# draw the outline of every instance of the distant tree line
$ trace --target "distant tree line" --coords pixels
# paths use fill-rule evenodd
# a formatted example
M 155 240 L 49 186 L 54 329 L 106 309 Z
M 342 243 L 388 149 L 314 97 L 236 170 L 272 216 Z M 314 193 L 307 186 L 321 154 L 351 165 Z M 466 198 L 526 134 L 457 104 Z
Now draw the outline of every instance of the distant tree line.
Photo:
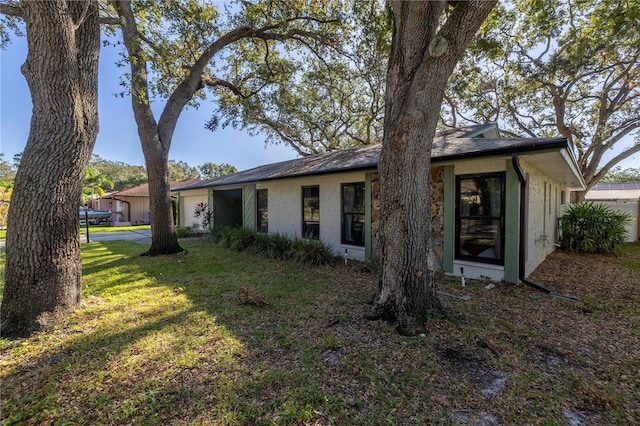
M 94 154 L 89 163 L 89 167 L 98 173 L 105 175 L 109 180 L 113 182 L 113 191 L 120 191 L 140 185 L 147 182 L 147 172 L 145 167 L 127 164 L 123 162 L 108 160 Z M 192 166 L 183 161 L 169 160 L 169 165 L 171 181 L 182 181 L 190 179 L 211 179 L 225 175 L 234 173 L 238 171 L 236 167 L 226 163 L 220 164 L 208 162 L 198 166 Z
M 91 158 L 85 176 L 83 188 L 83 203 L 95 194 L 104 195 L 104 191 L 122 191 L 143 184 L 147 182 L 147 174 L 145 166 L 132 165 L 119 161 L 107 160 L 95 154 Z M 234 173 L 238 171 L 236 167 L 226 163 L 220 164 L 208 162 L 198 166 L 191 166 L 183 161 L 170 160 L 169 165 L 172 181 L 182 181 L 190 179 L 213 179 L 225 175 Z M 4 159 L 4 154 L 0 153 L 0 228 L 6 228 L 8 210 L 13 190 L 14 181 L 22 154 L 16 154 L 11 162 Z
M 94 153 L 89 162 L 87 174 L 85 178 L 85 187 L 101 187 L 113 191 L 122 191 L 148 182 L 146 168 L 140 165 L 131 165 L 124 162 L 105 159 Z M 181 181 L 191 179 L 213 179 L 225 175 L 234 173 L 238 171 L 235 166 L 225 163 L 219 164 L 208 162 L 198 166 L 192 166 L 183 161 L 169 160 L 169 166 L 172 181 Z M 21 158 L 21 153 L 14 155 L 12 162 L 5 160 L 4 154 L 0 154 L 0 187 L 11 187 Z M 107 185 L 101 185 L 105 181 L 111 182 Z

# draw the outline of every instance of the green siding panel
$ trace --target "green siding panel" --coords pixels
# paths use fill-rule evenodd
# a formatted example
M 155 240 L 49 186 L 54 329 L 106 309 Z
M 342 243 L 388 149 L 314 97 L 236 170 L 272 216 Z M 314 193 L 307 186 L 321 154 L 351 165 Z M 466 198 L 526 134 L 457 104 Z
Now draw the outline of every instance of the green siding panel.
M 213 195 L 213 188 L 208 188 L 208 193 L 207 197 L 208 209 L 212 213 L 212 217 L 211 221 L 209 225 L 210 230 L 213 230 L 215 227 L 215 219 L 216 221 L 215 215 Z
M 243 185 L 243 227 L 250 230 L 255 232 L 257 229 L 257 221 L 256 212 L 257 208 L 256 191 L 256 187 L 255 183 L 250 185 Z
M 520 212 L 520 182 L 516 173 L 510 160 L 507 160 L 506 183 L 505 192 L 505 246 L 504 273 L 506 282 L 517 283 L 519 278 L 519 255 L 518 257 L 520 242 L 519 228 Z
M 443 211 L 443 271 L 453 273 L 455 226 L 455 182 L 454 165 L 444 166 L 443 178 L 444 190 L 443 198 L 444 202 Z

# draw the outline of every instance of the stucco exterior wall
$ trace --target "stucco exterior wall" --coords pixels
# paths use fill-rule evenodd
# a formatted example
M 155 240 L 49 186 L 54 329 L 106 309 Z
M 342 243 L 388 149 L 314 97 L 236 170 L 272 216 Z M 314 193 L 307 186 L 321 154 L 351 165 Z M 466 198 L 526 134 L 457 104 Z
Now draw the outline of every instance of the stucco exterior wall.
M 182 191 L 178 194 L 179 198 L 178 205 L 179 203 L 179 221 L 178 226 L 186 227 L 190 227 L 196 224 L 200 225 L 202 223 L 198 219 L 194 218 L 194 212 L 197 204 L 204 202 L 204 203 L 208 202 L 208 190 L 205 188 Z
M 330 246 L 334 253 L 339 256 L 346 256 L 350 259 L 365 260 L 365 246 L 345 245 L 341 243 L 341 184 L 346 183 L 365 182 L 365 172 L 355 172 L 313 176 L 256 183 L 256 189 L 268 189 L 268 201 L 269 233 L 278 233 L 298 237 L 302 237 L 302 187 L 318 185 L 320 194 L 320 239 Z
M 640 197 L 640 189 L 631 189 L 609 190 L 597 190 L 591 189 L 586 193 L 585 198 L 587 200 L 638 200 Z
M 525 276 L 531 274 L 549 254 L 555 250 L 559 238 L 558 229 L 558 218 L 562 216 L 567 205 L 562 203 L 562 191 L 566 192 L 564 198 L 568 203 L 569 195 L 562 185 L 553 180 L 522 159 L 520 165 L 527 178 L 527 187 L 525 204 L 527 208 L 526 213 L 526 233 L 524 237 L 526 242 L 525 259 Z

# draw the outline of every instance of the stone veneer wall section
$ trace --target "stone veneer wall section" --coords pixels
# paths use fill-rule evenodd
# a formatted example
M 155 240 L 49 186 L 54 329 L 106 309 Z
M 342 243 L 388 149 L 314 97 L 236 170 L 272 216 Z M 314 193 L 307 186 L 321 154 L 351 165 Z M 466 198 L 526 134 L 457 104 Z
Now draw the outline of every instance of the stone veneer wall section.
M 438 264 L 441 268 L 442 264 L 443 248 L 442 249 L 443 239 L 444 192 L 443 167 L 432 167 L 431 176 L 431 205 L 425 208 L 425 212 L 431 215 L 432 222 L 433 226 L 432 235 L 435 254 L 438 260 Z M 378 173 L 373 173 L 371 179 L 371 245 L 372 253 L 371 260 L 376 262 L 380 260 L 381 249 L 379 239 L 379 221 L 380 215 L 379 182 Z

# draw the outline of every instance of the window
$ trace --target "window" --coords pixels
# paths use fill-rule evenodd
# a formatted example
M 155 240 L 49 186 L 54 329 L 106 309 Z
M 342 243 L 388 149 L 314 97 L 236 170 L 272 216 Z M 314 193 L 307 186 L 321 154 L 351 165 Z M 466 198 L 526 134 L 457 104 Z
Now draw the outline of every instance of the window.
M 257 205 L 257 232 L 268 233 L 268 189 L 260 189 L 256 191 Z
M 302 187 L 302 211 L 303 209 L 302 236 L 306 238 L 318 239 L 320 234 L 319 229 L 320 211 L 319 200 L 319 186 Z
M 365 184 L 361 183 L 342 184 L 342 243 L 363 246 L 364 242 Z
M 468 176 L 459 176 L 456 180 L 456 258 L 460 259 L 499 264 L 504 264 L 503 248 L 504 244 L 504 173 Z

